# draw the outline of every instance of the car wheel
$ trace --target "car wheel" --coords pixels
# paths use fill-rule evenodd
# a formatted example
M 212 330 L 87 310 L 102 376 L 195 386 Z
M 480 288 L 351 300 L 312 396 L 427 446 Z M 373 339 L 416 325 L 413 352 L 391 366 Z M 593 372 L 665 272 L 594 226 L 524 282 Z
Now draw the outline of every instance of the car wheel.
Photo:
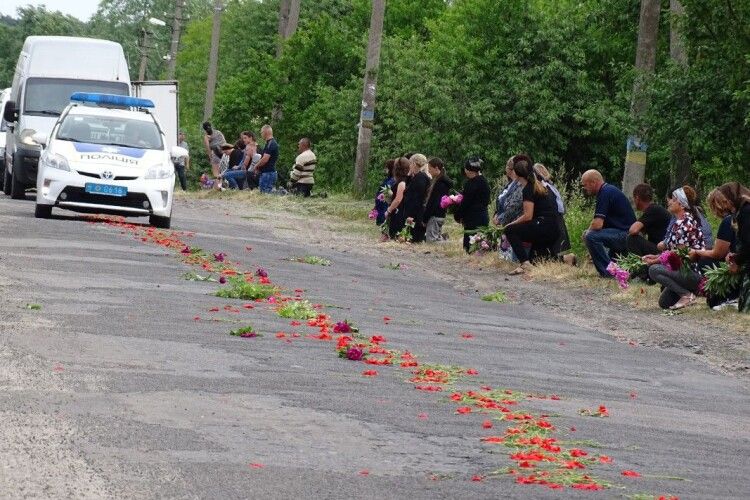
M 6 165 L 6 166 L 3 177 L 3 191 L 5 195 L 10 195 L 11 193 L 11 174 Z
M 22 183 L 18 181 L 18 176 L 12 173 L 11 178 L 10 195 L 12 199 L 25 199 L 25 187 Z
M 42 205 L 37 203 L 35 206 L 35 217 L 38 218 L 47 219 L 51 217 L 52 209 L 52 205 Z
M 171 225 L 171 217 L 164 217 L 152 215 L 149 218 L 149 224 L 157 228 L 164 229 L 169 229 Z

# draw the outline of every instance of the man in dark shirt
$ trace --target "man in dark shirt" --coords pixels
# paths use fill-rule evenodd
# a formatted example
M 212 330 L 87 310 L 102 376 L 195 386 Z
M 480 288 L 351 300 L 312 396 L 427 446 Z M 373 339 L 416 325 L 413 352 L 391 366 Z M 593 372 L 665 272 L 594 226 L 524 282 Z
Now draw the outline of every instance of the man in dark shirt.
M 601 173 L 595 170 L 588 170 L 583 175 L 581 181 L 585 192 L 591 196 L 596 196 L 596 207 L 594 217 L 589 227 L 583 234 L 583 238 L 591 256 L 596 269 L 602 277 L 612 277 L 606 270 L 614 255 L 626 252 L 626 240 L 629 228 L 636 220 L 635 214 L 629 202 L 621 190 L 610 184 L 605 183 Z
M 647 184 L 638 184 L 633 191 L 633 198 L 636 209 L 642 213 L 640 218 L 628 228 L 627 247 L 628 252 L 641 256 L 658 254 L 657 244 L 663 240 L 672 215 L 663 207 L 653 203 L 653 189 Z
M 263 150 L 261 159 L 256 166 L 256 172 L 259 172 L 259 189 L 261 193 L 269 193 L 272 191 L 277 179 L 276 165 L 279 154 L 279 146 L 273 136 L 273 131 L 270 125 L 264 125 L 261 129 L 261 134 L 265 142 L 265 146 Z

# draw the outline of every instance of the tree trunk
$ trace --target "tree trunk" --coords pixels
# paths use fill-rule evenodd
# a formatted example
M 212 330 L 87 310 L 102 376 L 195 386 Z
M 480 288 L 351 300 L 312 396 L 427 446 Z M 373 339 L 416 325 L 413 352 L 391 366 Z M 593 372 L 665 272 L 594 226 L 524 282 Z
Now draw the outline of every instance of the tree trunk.
M 292 37 L 295 33 L 297 29 L 299 22 L 300 10 L 301 4 L 301 0 L 291 0 L 288 19 L 286 28 L 285 33 L 285 41 Z
M 224 6 L 222 0 L 214 0 L 214 9 L 209 64 L 206 89 L 206 97 L 204 105 L 204 120 L 209 120 L 213 113 L 214 105 L 214 98 L 218 72 L 220 31 L 221 25 L 221 17 Z
M 377 83 L 385 8 L 385 0 L 372 0 L 371 24 L 370 28 L 362 100 L 362 108 L 360 118 L 358 140 L 355 165 L 354 188 L 355 194 L 359 195 L 363 194 L 366 186 L 367 173 L 375 114 Z
M 280 59 L 283 53 L 283 47 L 286 41 L 293 36 L 297 29 L 301 4 L 301 0 L 281 0 L 279 15 L 278 38 L 276 54 L 276 58 Z M 274 126 L 283 119 L 283 111 L 281 102 L 276 102 L 272 111 L 271 122 Z M 285 77 L 284 81 L 287 81 Z
M 688 65 L 688 58 L 685 44 L 683 24 L 685 21 L 685 9 L 679 0 L 670 0 L 670 56 L 673 62 L 686 69 Z M 681 136 L 677 136 L 672 147 L 672 162 L 671 185 L 682 185 L 691 183 L 692 177 L 691 160 L 685 138 Z
M 636 74 L 631 105 L 631 116 L 635 127 L 628 139 L 623 178 L 623 191 L 632 201 L 632 191 L 635 186 L 644 181 L 647 155 L 647 147 L 645 142 L 647 127 L 645 123 L 645 116 L 649 103 L 646 93 L 647 87 L 655 69 L 658 32 L 661 4 L 660 0 L 641 0 L 641 4 L 638 39 L 636 57 Z
M 281 0 L 279 9 L 278 30 L 276 53 L 276 58 L 278 59 L 282 56 L 284 42 L 286 39 L 287 27 L 289 19 L 291 4 L 291 0 Z
M 182 16 L 185 0 L 175 0 L 175 7 L 173 24 L 172 29 L 172 36 L 171 40 L 167 70 L 167 80 L 174 80 L 176 65 L 176 58 L 179 46 L 181 31 Z

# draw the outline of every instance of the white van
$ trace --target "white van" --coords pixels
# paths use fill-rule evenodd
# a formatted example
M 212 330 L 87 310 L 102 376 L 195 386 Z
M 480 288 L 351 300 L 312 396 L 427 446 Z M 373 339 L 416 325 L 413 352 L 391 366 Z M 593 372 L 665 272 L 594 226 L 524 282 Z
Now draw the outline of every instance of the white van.
M 3 187 L 4 192 L 16 200 L 25 197 L 25 189 L 36 185 L 38 163 L 42 148 L 32 137 L 36 134 L 49 135 L 59 116 L 69 103 L 71 95 L 76 92 L 94 92 L 130 96 L 130 81 L 127 62 L 120 44 L 109 41 L 85 38 L 46 36 L 31 36 L 26 38 L 19 57 L 12 83 L 10 98 L 3 111 L 3 116 L 9 126 L 6 135 L 6 164 Z
M 2 188 L 5 168 L 6 137 L 7 125 L 4 119 L 0 115 L 0 189 Z M 11 90 L 10 88 L 7 88 L 0 92 L 0 110 L 4 109 L 5 105 L 9 99 Z

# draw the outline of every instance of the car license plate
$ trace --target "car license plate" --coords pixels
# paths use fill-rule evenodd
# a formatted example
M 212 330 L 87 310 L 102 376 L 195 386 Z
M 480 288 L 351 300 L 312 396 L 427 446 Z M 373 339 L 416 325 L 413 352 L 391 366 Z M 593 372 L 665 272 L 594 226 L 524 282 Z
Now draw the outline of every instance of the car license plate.
M 105 195 L 111 196 L 122 197 L 126 196 L 128 191 L 127 188 L 128 187 L 111 185 L 91 183 L 85 183 L 85 192 L 87 193 Z

